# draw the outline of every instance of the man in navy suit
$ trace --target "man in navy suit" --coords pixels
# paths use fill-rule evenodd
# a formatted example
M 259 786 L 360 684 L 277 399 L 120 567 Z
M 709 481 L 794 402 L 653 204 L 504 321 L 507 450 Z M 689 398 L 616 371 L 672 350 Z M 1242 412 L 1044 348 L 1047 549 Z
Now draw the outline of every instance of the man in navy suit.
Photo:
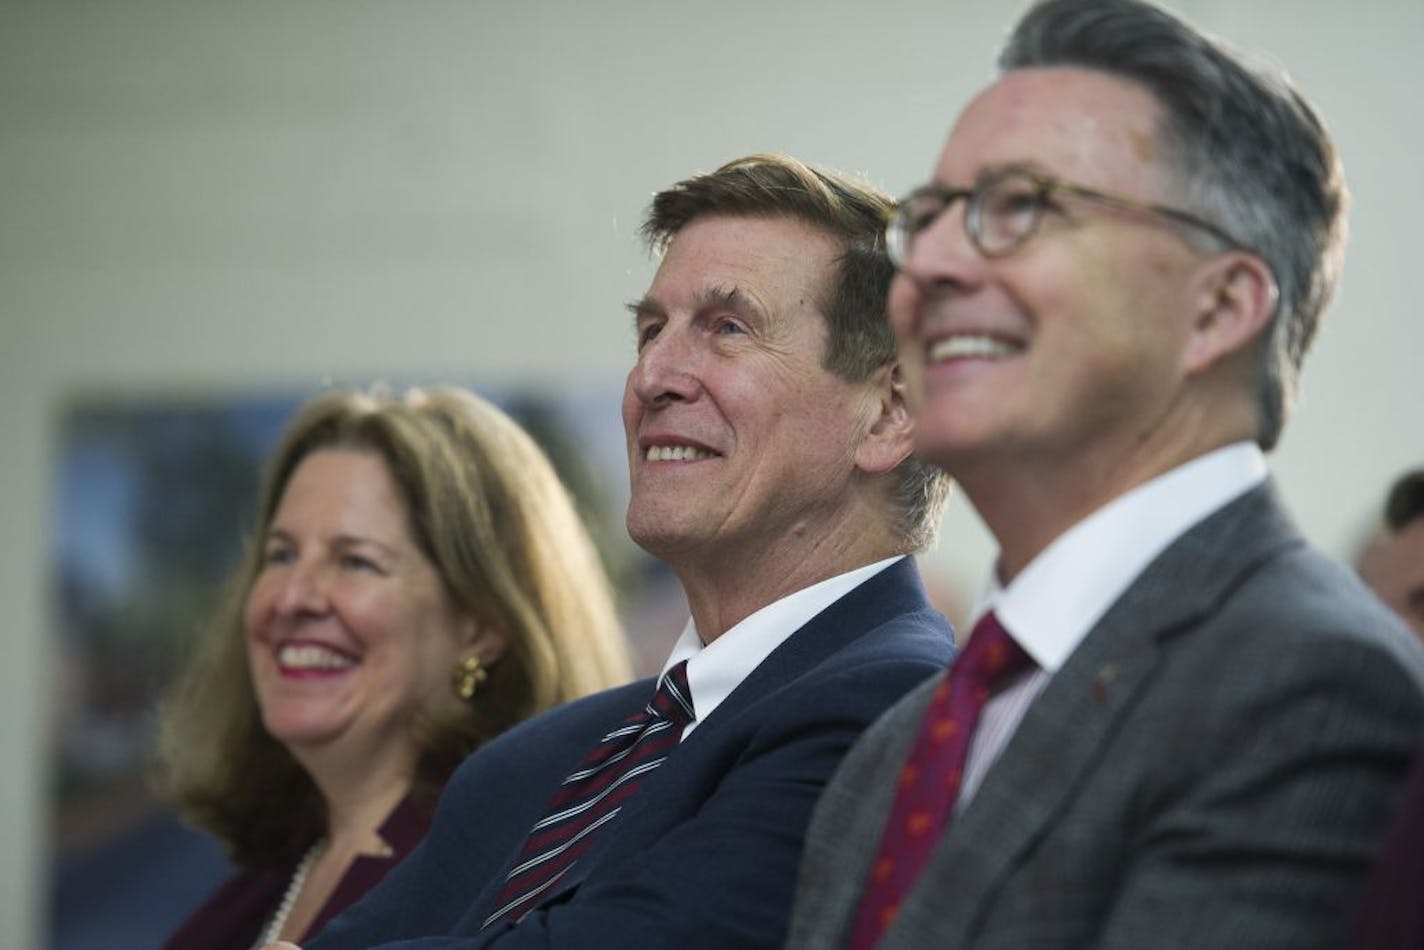
M 892 273 L 881 235 L 890 202 L 867 186 L 782 156 L 752 156 L 657 194 L 643 231 L 663 259 L 647 294 L 632 306 L 638 351 L 622 401 L 632 483 L 627 525 L 633 540 L 671 565 L 685 589 L 692 615 L 666 666 L 685 669 L 693 715 L 672 752 L 608 821 L 578 843 L 587 849 L 535 894 L 509 897 L 531 828 L 548 814 L 555 791 L 609 732 L 650 702 L 653 680 L 595 695 L 527 722 L 474 753 L 448 784 L 426 842 L 373 893 L 323 931 L 312 950 L 373 946 L 726 948 L 777 946 L 784 934 L 803 833 L 818 793 L 858 734 L 898 697 L 945 666 L 953 650 L 949 626 L 929 604 L 909 555 L 932 542 L 947 486 L 943 476 L 911 458 L 912 431 L 883 304 Z

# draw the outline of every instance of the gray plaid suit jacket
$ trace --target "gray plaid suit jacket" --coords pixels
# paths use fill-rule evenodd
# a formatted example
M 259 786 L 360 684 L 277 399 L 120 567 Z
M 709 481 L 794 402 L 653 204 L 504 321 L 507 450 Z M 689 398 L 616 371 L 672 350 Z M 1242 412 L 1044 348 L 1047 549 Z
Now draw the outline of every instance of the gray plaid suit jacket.
M 884 950 L 903 948 L 1194 950 L 1338 947 L 1424 725 L 1424 651 L 1346 570 L 1306 546 L 1267 485 L 1249 492 L 1193 527 L 1158 557 L 1107 612 L 1035 701 L 979 789 L 939 842 L 881 945 Z M 890 709 L 854 746 L 817 805 L 801 865 L 788 947 L 821 950 L 845 945 L 892 799 L 895 782 L 936 683 L 935 677 Z

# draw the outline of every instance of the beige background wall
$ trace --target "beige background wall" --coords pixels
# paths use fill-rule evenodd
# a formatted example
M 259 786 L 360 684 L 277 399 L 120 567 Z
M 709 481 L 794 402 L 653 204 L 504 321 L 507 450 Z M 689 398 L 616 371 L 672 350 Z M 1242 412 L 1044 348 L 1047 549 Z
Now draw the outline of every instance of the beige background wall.
M 79 391 L 219 392 L 383 377 L 549 383 L 619 377 L 630 360 L 631 336 L 621 304 L 642 292 L 651 269 L 632 232 L 651 191 L 744 152 L 775 149 L 865 174 L 897 193 L 922 180 L 957 107 L 989 74 L 992 50 L 1020 4 L 985 0 L 822 0 L 419 2 L 8 2 L 0 3 L 0 425 L 6 457 L 0 465 L 0 761 L 0 947 L 38 946 L 44 868 L 42 738 L 48 679 L 46 573 L 57 420 L 64 399 Z M 1335 128 L 1355 192 L 1353 238 L 1344 286 L 1307 372 L 1308 396 L 1273 465 L 1310 538 L 1343 557 L 1391 476 L 1424 456 L 1419 419 L 1424 322 L 1417 313 L 1417 241 L 1424 214 L 1424 127 L 1416 93 L 1424 84 L 1424 5 L 1414 0 L 1181 0 L 1176 10 L 1289 66 Z M 934 567 L 962 579 L 981 577 L 991 549 L 962 505 L 950 514 Z

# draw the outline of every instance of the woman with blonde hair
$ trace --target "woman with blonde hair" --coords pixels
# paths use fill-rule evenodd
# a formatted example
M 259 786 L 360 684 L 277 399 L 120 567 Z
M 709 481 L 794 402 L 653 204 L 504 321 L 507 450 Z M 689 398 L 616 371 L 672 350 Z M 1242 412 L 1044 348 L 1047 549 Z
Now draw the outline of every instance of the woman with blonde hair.
M 570 500 L 545 457 L 523 430 L 490 403 L 458 388 L 413 390 L 402 397 L 346 392 L 321 395 L 304 406 L 289 425 L 266 476 L 253 537 L 222 606 L 162 712 L 163 784 L 191 822 L 218 837 L 241 870 L 170 938 L 168 947 L 246 948 L 280 938 L 300 940 L 359 897 L 420 841 L 442 783 L 470 750 L 533 713 L 627 680 L 629 667 L 601 562 Z

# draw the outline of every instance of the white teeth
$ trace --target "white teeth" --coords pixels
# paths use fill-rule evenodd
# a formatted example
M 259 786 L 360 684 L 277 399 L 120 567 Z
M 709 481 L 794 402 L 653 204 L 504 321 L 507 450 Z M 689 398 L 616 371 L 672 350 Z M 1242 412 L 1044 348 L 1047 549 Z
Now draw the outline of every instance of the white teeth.
M 341 669 L 354 665 L 354 661 L 350 658 L 320 645 L 304 644 L 300 645 L 286 645 L 280 648 L 277 655 L 278 661 L 281 666 L 294 669 Z
M 710 458 L 713 453 L 691 446 L 684 445 L 672 446 L 655 446 L 648 447 L 646 454 L 646 461 L 689 461 Z
M 928 356 L 931 362 L 963 357 L 977 357 L 992 358 L 1013 355 L 1022 347 L 988 335 L 956 335 L 936 341 L 929 347 Z

